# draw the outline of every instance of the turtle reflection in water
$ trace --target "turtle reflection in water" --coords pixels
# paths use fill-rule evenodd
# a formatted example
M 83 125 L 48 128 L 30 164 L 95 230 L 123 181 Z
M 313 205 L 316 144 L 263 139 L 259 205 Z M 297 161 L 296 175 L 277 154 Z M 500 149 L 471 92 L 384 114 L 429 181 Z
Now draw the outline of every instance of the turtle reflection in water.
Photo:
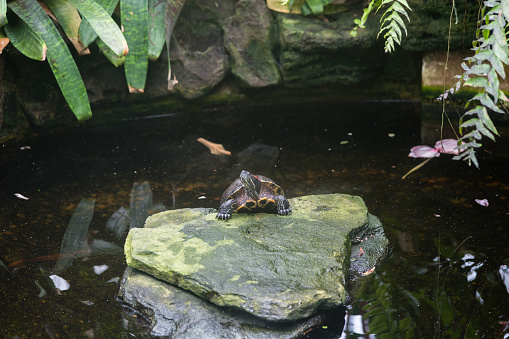
M 240 175 L 225 191 L 222 196 L 217 216 L 218 219 L 227 220 L 231 218 L 232 213 L 237 212 L 276 212 L 281 215 L 287 215 L 291 213 L 289 201 L 284 197 L 284 193 L 280 186 L 272 180 L 262 175 L 253 175 L 247 171 L 243 170 Z

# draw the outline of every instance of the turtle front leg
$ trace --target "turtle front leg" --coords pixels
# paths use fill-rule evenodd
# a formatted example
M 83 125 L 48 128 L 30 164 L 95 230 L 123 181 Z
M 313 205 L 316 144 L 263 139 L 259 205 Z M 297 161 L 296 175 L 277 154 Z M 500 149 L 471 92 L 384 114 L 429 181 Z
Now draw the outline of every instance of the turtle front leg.
M 292 211 L 290 207 L 289 201 L 283 196 L 281 195 L 277 195 L 275 198 L 277 209 L 278 214 L 283 215 L 289 215 Z
M 227 220 L 231 218 L 231 215 L 235 209 L 236 205 L 236 204 L 234 199 L 230 199 L 226 201 L 219 207 L 216 217 L 217 218 L 223 220 Z

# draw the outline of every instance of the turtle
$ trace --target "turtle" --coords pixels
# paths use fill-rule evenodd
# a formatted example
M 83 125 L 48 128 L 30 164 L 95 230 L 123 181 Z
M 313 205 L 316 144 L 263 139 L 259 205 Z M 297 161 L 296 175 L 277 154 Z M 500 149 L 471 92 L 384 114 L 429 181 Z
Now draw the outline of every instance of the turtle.
M 216 218 L 223 220 L 227 220 L 231 218 L 232 213 L 237 212 L 276 212 L 281 215 L 287 215 L 291 213 L 289 201 L 284 197 L 284 193 L 282 189 L 276 182 L 269 178 L 261 175 L 254 175 L 247 171 L 243 170 L 240 175 L 225 191 L 222 196 L 219 209 Z

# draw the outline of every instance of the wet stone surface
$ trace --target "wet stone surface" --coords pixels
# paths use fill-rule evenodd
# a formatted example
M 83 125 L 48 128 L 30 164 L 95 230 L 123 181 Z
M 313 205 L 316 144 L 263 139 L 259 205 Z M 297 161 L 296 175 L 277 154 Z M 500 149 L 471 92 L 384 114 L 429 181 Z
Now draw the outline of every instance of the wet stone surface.
M 125 250 L 128 265 L 188 292 L 219 307 L 241 311 L 264 321 L 275 322 L 302 321 L 328 309 L 341 309 L 346 297 L 345 286 L 351 258 L 350 249 L 352 238 L 367 227 L 373 219 L 367 212 L 367 208 L 360 197 L 340 194 L 326 194 L 289 199 L 294 212 L 289 217 L 262 213 L 252 214 L 236 214 L 227 222 L 215 219 L 215 211 L 208 209 L 187 209 L 163 212 L 149 217 L 144 229 L 132 229 L 126 241 Z M 316 206 L 327 206 L 326 210 Z

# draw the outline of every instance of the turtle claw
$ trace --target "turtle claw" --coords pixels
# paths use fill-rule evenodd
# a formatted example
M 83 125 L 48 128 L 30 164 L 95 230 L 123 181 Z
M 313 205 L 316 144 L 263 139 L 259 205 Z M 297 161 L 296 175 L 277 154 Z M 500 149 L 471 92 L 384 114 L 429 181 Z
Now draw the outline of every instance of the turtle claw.
M 278 210 L 278 214 L 283 215 L 287 215 L 291 214 L 292 211 L 291 208 L 286 209 Z
M 231 214 L 227 213 L 223 213 L 219 212 L 216 216 L 216 218 L 222 220 L 226 221 L 230 219 L 231 218 Z

